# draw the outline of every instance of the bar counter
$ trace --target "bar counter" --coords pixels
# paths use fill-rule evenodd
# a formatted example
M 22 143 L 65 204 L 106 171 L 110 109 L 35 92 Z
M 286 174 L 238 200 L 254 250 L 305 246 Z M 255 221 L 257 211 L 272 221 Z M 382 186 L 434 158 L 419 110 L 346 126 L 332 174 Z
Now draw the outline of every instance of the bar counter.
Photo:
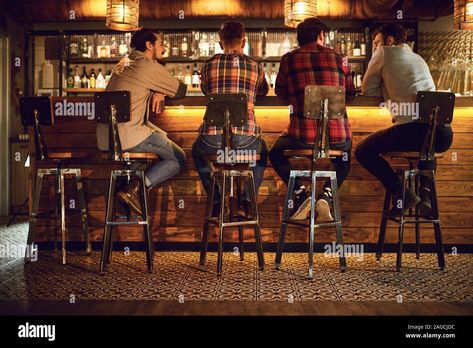
M 190 151 L 205 110 L 205 96 L 190 96 L 179 100 L 167 100 L 164 112 L 160 115 L 151 115 L 150 120 L 167 132 L 169 137 L 184 149 L 187 155 L 187 163 L 184 171 L 160 187 L 152 190 L 149 195 L 149 207 L 153 227 L 154 241 L 169 243 L 177 248 L 183 243 L 192 243 L 197 249 L 201 236 L 206 196 L 193 163 Z M 452 147 L 438 163 L 437 184 L 444 242 L 448 247 L 473 243 L 473 215 L 471 211 L 473 204 L 473 97 L 457 97 L 453 123 L 454 139 Z M 88 210 L 91 241 L 98 241 L 102 239 L 106 200 L 110 170 L 122 166 L 103 160 L 103 156 L 96 148 L 95 128 L 97 123 L 84 117 L 57 117 L 54 127 L 43 130 L 48 149 L 65 149 L 86 150 L 90 155 L 87 161 L 71 164 L 82 168 Z M 342 186 L 340 199 L 345 243 L 376 243 L 381 216 L 384 194 L 382 184 L 365 171 L 353 157 L 350 175 Z M 286 187 L 276 174 L 268 160 L 268 166 L 258 195 L 263 241 L 266 245 L 277 242 Z M 353 151 L 366 134 L 391 126 L 391 117 L 380 112 L 381 99 L 359 96 L 347 104 L 347 110 L 353 134 Z M 263 136 L 269 148 L 288 124 L 289 114 L 287 102 L 275 96 L 259 97 L 256 104 L 256 120 L 263 130 Z M 82 241 L 80 217 L 68 209 L 67 232 L 69 241 Z M 120 227 L 115 234 L 116 240 L 131 242 L 142 242 L 142 228 Z M 51 221 L 38 220 L 37 242 L 51 241 L 53 237 Z M 53 207 L 54 184 L 50 183 L 42 193 L 40 208 L 45 211 Z M 290 243 L 307 242 L 307 231 L 300 228 L 289 228 L 286 240 Z M 335 241 L 335 231 L 331 229 L 316 230 L 316 244 Z M 421 233 L 421 243 L 434 243 L 433 228 L 423 226 Z M 397 243 L 397 225 L 388 225 L 386 243 Z M 75 199 L 73 183 L 66 182 L 67 203 Z M 229 230 L 225 234 L 225 242 L 238 241 L 238 232 Z M 414 229 L 409 227 L 405 234 L 405 243 L 414 243 Z M 254 243 L 252 230 L 245 230 L 245 242 Z M 30 177 L 39 166 L 32 160 L 30 171 Z M 210 236 L 210 242 L 215 242 L 216 232 Z M 396 166 L 405 167 L 405 163 L 397 162 Z M 41 162 L 41 167 L 49 166 Z M 305 162 L 300 162 L 301 169 Z

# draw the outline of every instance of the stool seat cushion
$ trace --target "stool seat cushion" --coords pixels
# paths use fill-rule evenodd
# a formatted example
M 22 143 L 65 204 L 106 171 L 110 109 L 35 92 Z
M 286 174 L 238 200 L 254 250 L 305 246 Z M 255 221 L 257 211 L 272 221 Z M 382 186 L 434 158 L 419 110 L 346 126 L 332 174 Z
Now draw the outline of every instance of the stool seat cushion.
M 157 159 L 160 157 L 155 153 L 135 152 L 123 152 L 122 154 L 122 158 L 125 159 L 147 159 L 152 160 Z
M 385 157 L 389 157 L 392 159 L 397 159 L 414 160 L 418 160 L 420 159 L 419 154 L 419 152 L 415 151 L 411 152 L 389 152 L 382 155 Z M 445 153 L 435 153 L 435 158 L 440 158 L 444 157 Z
M 84 151 L 51 151 L 53 152 L 48 152 L 47 157 L 48 155 L 48 159 L 81 159 L 86 158 L 88 157 L 88 153 Z
M 261 157 L 258 153 L 257 155 L 248 155 L 250 156 L 240 155 L 232 156 L 232 161 L 233 159 L 235 163 L 249 163 L 251 162 L 260 160 Z M 212 154 L 208 154 L 210 155 L 202 155 L 201 158 L 208 161 L 212 162 L 216 162 L 221 158 L 218 158 L 222 155 Z
M 284 150 L 283 155 L 286 157 L 312 157 L 313 153 L 313 149 L 296 149 L 294 150 Z M 339 157 L 343 156 L 343 151 L 337 150 L 329 150 L 329 156 L 334 157 Z

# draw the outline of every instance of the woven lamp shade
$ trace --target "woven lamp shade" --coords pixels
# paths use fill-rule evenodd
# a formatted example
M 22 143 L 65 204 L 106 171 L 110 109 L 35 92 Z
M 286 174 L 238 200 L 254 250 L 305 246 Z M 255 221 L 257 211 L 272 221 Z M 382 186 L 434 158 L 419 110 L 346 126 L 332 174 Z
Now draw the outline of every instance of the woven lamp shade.
M 473 0 L 454 0 L 454 28 L 461 30 L 473 30 Z
M 115 30 L 126 31 L 130 31 L 138 29 L 139 13 L 139 0 L 107 0 L 106 25 L 108 27 Z
M 285 0 L 284 10 L 285 18 L 285 25 L 289 27 L 296 28 L 304 19 L 317 16 L 317 0 Z

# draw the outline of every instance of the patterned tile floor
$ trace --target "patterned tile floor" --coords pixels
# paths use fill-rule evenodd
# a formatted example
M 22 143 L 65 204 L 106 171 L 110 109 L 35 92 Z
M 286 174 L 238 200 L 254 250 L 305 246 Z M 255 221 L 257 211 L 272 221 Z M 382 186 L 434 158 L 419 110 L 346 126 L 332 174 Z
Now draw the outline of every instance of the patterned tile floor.
M 256 253 L 246 253 L 244 262 L 239 261 L 238 255 L 231 252 L 225 253 L 223 275 L 220 279 L 216 275 L 216 253 L 208 253 L 207 266 L 199 266 L 197 252 L 156 252 L 154 262 L 154 273 L 147 273 L 144 252 L 115 252 L 108 272 L 104 276 L 97 273 L 101 254 L 95 251 L 88 257 L 82 252 L 68 252 L 68 265 L 61 265 L 59 253 L 45 251 L 39 253 L 38 261 L 25 264 L 22 258 L 0 258 L 0 300 L 70 300 L 72 296 L 76 299 L 87 300 L 174 300 L 287 301 L 395 301 L 401 300 L 407 302 L 473 302 L 473 254 L 446 255 L 447 269 L 442 272 L 437 269 L 436 254 L 423 254 L 418 261 L 413 254 L 403 254 L 403 272 L 394 272 L 395 254 L 385 254 L 381 262 L 377 262 L 373 254 L 365 254 L 362 260 L 358 258 L 347 258 L 348 270 L 344 274 L 339 271 L 337 258 L 316 254 L 314 281 L 306 280 L 307 264 L 307 253 L 284 253 L 282 269 L 278 271 L 273 268 L 274 253 L 265 253 L 266 269 L 262 272 L 257 269 Z M 18 229 L 25 229 L 25 224 L 18 224 L 6 229 L 0 227 L 0 242 L 4 244 L 8 233 L 10 243 L 24 243 L 24 238 L 18 237 Z

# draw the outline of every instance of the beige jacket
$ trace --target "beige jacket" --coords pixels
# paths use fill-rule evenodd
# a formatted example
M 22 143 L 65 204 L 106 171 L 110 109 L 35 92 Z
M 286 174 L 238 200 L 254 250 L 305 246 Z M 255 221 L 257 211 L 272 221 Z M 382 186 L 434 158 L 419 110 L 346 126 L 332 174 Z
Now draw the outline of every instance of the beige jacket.
M 122 59 L 114 68 L 111 78 L 107 86 L 106 91 L 118 91 L 123 90 L 130 91 L 131 105 L 131 110 L 130 121 L 125 123 L 119 124 L 118 128 L 121 145 L 123 150 L 129 149 L 139 144 L 144 140 L 154 131 L 165 133 L 165 132 L 147 120 L 150 106 L 150 100 L 153 92 L 161 93 L 169 97 L 181 97 L 185 95 L 186 90 L 179 81 L 171 75 L 167 69 L 156 61 L 148 59 L 143 53 L 137 50 L 133 50 L 129 56 Z M 100 151 L 108 151 L 108 125 L 102 124 L 98 124 L 96 133 L 97 135 L 97 145 Z

